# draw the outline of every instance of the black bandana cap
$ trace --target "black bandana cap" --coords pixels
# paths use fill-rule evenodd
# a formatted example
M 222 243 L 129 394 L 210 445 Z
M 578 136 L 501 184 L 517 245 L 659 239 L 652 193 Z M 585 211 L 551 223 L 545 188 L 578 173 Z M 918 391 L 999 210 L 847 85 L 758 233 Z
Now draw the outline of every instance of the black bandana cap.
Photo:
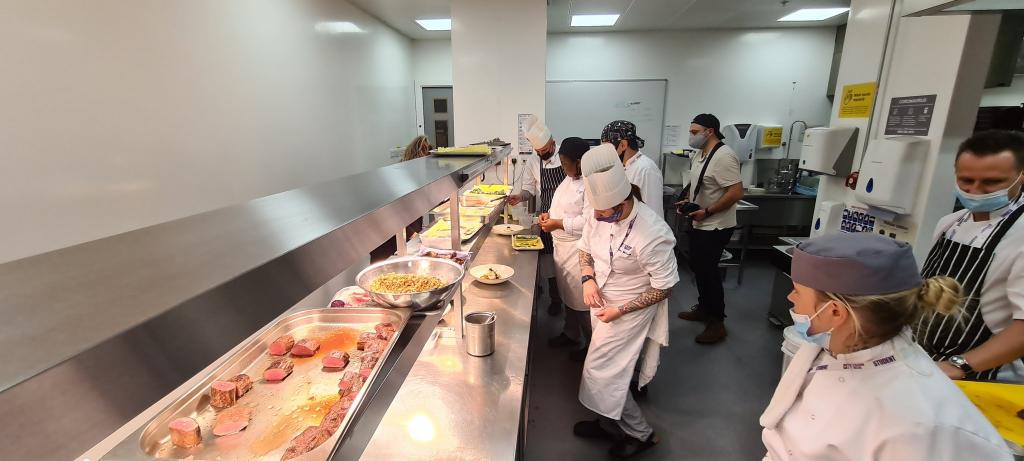
M 613 144 L 617 144 L 619 140 L 624 139 L 628 141 L 633 141 L 629 144 L 635 144 L 637 149 L 643 148 L 646 142 L 636 134 L 636 126 L 631 122 L 623 120 L 617 120 L 610 123 L 602 130 L 601 141 L 608 141 Z

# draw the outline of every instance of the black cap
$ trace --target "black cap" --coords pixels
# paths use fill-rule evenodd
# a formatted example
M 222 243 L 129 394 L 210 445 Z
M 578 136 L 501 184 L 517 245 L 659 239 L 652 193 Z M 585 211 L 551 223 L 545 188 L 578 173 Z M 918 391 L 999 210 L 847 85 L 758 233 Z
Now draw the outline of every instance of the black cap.
M 697 124 L 707 128 L 713 128 L 717 136 L 720 140 L 725 139 L 721 132 L 721 125 L 719 120 L 715 115 L 705 113 L 703 114 L 698 114 L 691 123 Z
M 645 141 L 636 134 L 636 126 L 631 122 L 624 120 L 617 120 L 608 124 L 603 130 L 601 136 L 601 140 L 615 144 L 624 139 L 630 142 L 631 146 L 635 145 L 637 150 L 645 146 Z
M 560 145 L 558 152 L 560 155 L 564 155 L 575 161 L 580 161 L 585 153 L 590 149 L 589 143 L 583 139 L 578 137 L 570 137 L 563 140 Z

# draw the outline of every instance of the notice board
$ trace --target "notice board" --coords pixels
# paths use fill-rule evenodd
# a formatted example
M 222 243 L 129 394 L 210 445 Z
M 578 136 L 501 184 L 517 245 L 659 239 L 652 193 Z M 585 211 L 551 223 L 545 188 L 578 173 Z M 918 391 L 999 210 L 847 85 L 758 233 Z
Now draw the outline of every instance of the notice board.
M 838 116 L 840 118 L 869 118 L 871 115 L 876 92 L 877 84 L 874 82 L 867 82 L 858 84 L 844 85 L 843 87 Z
M 890 136 L 897 135 L 924 136 L 928 135 L 937 95 L 927 95 L 904 97 L 893 97 L 891 101 L 886 124 L 885 135 Z

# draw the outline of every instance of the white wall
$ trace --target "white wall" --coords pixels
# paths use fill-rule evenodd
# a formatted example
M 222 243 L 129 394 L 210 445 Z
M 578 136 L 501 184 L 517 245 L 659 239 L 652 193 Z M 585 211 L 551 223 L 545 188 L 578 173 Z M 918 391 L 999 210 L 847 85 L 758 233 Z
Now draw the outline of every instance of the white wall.
M 1015 75 L 1012 82 L 1011 86 L 1007 87 L 989 88 L 983 91 L 981 102 L 981 106 L 985 107 L 992 106 L 1018 106 L 1024 103 L 1024 75 Z
M 416 118 L 418 134 L 424 134 L 422 90 L 423 86 L 452 86 L 452 60 L 451 41 L 446 39 L 436 39 L 434 40 L 412 40 L 412 66 L 415 85 Z
M 460 145 L 498 137 L 512 143 L 517 151 L 518 113 L 544 114 L 547 5 L 546 0 L 453 0 L 451 4 L 452 20 L 452 61 L 455 126 L 455 144 Z
M 714 113 L 725 124 L 749 122 L 785 125 L 787 131 L 792 120 L 801 119 L 813 125 L 827 123 L 831 104 L 825 96 L 834 46 L 835 28 L 683 31 L 577 34 L 557 34 L 549 36 L 547 79 L 552 80 L 575 80 L 661 78 L 669 79 L 665 123 L 688 126 L 694 115 L 705 112 Z
M 4 143 L 0 153 L 0 261 L 10 260 L 138 228 L 368 169 L 387 162 L 387 147 L 406 144 L 414 133 L 411 41 L 341 0 L 201 0 L 153 1 L 99 0 L 79 3 L 56 0 L 10 0 L 0 16 L 0 52 L 6 65 L 0 75 L 0 139 Z M 313 30 L 319 21 L 353 21 L 366 33 L 327 35 Z

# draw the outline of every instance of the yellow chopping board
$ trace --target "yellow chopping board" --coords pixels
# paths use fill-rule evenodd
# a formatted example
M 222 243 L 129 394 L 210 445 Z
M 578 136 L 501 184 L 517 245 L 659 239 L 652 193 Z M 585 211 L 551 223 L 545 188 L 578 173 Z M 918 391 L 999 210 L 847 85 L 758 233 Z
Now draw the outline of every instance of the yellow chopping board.
M 1005 439 L 1020 445 L 1024 445 L 1024 419 L 1018 416 L 1018 412 L 1024 411 L 1024 385 L 983 382 L 963 381 L 954 381 Z

